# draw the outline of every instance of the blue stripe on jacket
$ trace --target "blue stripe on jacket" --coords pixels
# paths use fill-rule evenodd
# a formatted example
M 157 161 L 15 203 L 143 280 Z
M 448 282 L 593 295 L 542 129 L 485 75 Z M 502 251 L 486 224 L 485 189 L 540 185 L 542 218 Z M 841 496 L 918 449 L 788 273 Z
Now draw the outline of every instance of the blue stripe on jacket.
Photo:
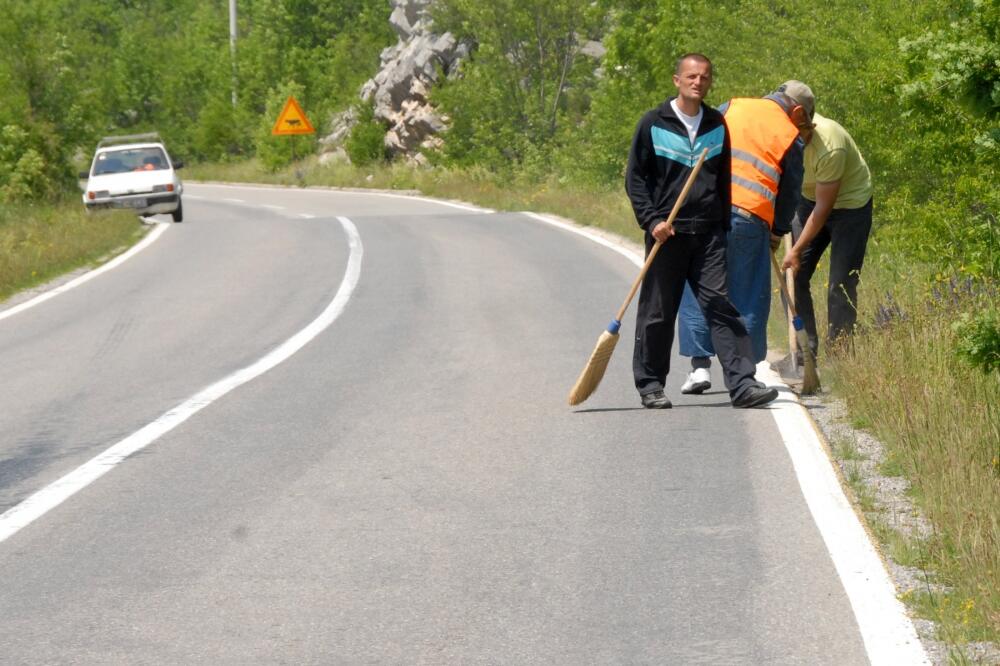
M 688 167 L 693 167 L 696 163 L 700 154 L 706 147 L 710 150 L 705 159 L 707 160 L 722 153 L 725 135 L 725 126 L 720 126 L 712 131 L 697 137 L 693 146 L 687 136 L 679 135 L 654 125 L 651 129 L 651 136 L 654 149 L 656 155 L 668 159 L 673 160 Z

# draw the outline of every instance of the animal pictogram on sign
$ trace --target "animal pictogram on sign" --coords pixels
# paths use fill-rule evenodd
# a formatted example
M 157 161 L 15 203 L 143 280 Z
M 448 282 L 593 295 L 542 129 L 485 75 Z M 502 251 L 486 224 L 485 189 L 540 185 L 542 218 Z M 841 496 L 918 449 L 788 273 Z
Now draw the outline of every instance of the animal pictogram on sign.
M 315 132 L 315 130 L 305 115 L 301 107 L 293 97 L 289 96 L 272 129 L 272 135 L 288 135 L 311 134 Z

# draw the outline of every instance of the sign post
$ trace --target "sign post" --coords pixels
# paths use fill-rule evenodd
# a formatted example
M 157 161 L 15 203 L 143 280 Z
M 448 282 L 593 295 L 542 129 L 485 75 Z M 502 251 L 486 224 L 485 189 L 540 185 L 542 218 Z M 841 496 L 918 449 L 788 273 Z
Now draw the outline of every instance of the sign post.
M 272 135 L 279 136 L 294 136 L 315 133 L 315 130 L 304 113 L 301 107 L 293 96 L 289 96 L 272 129 Z M 295 143 L 293 139 L 292 146 L 292 162 L 295 162 Z

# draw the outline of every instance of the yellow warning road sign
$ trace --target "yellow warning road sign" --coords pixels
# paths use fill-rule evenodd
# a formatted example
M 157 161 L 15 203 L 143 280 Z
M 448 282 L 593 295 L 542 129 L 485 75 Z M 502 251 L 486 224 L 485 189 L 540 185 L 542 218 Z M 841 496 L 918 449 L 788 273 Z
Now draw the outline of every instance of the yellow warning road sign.
M 272 129 L 272 135 L 289 135 L 312 134 L 315 130 L 305 115 L 302 109 L 294 97 L 289 96 Z

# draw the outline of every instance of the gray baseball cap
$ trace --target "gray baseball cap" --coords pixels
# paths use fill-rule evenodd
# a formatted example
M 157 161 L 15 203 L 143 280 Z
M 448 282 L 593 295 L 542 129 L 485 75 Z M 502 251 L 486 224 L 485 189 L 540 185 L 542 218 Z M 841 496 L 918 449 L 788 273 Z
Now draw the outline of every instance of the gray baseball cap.
M 804 108 L 810 119 L 813 117 L 815 110 L 815 101 L 813 93 L 810 87 L 801 81 L 795 80 L 790 80 L 783 83 L 777 88 L 777 92 L 782 92 Z

